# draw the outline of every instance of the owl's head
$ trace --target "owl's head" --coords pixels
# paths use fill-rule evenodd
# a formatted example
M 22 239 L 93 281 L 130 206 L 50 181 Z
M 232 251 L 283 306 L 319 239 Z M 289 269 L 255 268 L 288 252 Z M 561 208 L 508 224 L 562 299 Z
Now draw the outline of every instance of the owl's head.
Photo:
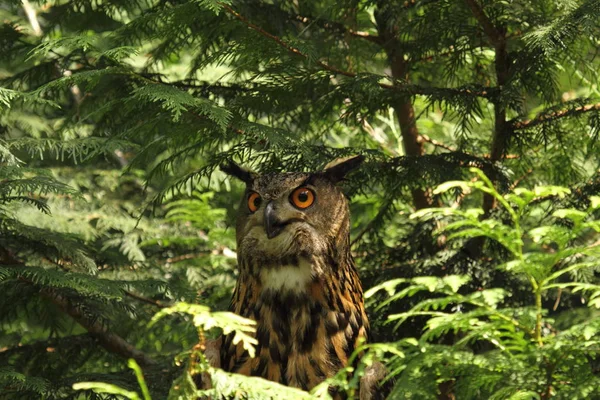
M 247 186 L 239 207 L 236 230 L 238 253 L 244 257 L 250 257 L 262 263 L 293 263 L 300 258 L 310 258 L 314 255 L 324 254 L 328 248 L 347 245 L 349 230 L 349 212 L 347 200 L 337 185 L 345 176 L 363 161 L 363 156 L 355 156 L 330 163 L 322 171 L 309 173 L 299 172 L 275 173 L 260 175 L 242 168 L 234 163 L 230 163 L 221 167 L 223 171 L 243 181 Z

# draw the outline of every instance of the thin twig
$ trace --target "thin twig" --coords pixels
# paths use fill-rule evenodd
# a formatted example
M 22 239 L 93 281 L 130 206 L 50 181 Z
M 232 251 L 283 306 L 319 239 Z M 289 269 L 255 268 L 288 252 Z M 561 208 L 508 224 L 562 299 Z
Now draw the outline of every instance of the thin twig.
M 210 251 L 206 251 L 204 252 L 190 253 L 172 257 L 167 258 L 165 261 L 168 263 L 175 263 L 187 260 L 192 259 L 198 258 L 204 255 L 210 254 Z
M 562 288 L 558 288 L 557 297 L 553 306 L 552 310 L 555 312 L 560 304 L 562 291 Z
M 482 43 L 473 47 L 451 46 L 450 45 L 449 50 L 428 55 L 422 57 L 414 60 L 414 62 L 430 62 L 434 61 L 437 57 L 448 57 L 453 55 L 457 53 L 472 52 L 476 50 L 483 49 L 490 46 L 486 43 Z M 506 40 L 513 38 L 517 38 L 523 35 L 523 32 L 519 30 L 506 35 Z
M 422 141 L 429 143 L 437 147 L 438 147 L 442 148 L 451 152 L 456 152 L 457 150 L 443 143 L 429 137 L 429 136 L 422 134 L 419 135 L 419 140 Z
M 225 246 L 223 246 L 218 248 L 210 250 L 193 253 L 189 253 L 181 255 L 168 258 L 165 261 L 168 263 L 176 263 L 178 262 L 196 258 L 209 254 L 214 255 L 221 255 L 227 258 L 237 258 L 237 254 L 232 250 Z
M 91 344 L 95 339 L 88 333 L 83 333 L 81 334 L 73 335 L 62 337 L 57 337 L 49 338 L 46 340 L 40 340 L 32 342 L 26 344 L 20 343 L 12 347 L 6 347 L 0 348 L 0 353 L 4 357 L 8 357 L 14 354 L 36 352 L 34 353 L 48 352 L 48 353 L 56 351 L 56 347 L 71 346 L 76 346 L 81 348 Z
M 510 186 L 508 190 L 509 192 L 513 190 L 527 177 L 533 172 L 533 169 L 530 168 L 520 177 L 515 180 Z
M 510 121 L 514 130 L 521 130 L 526 129 L 548 122 L 566 117 L 570 117 L 592 111 L 600 111 L 600 103 L 597 103 L 580 106 L 575 108 L 549 112 L 547 111 L 543 111 L 531 120 L 518 121 L 514 120 Z
M 510 61 L 507 46 L 506 29 L 502 25 L 496 26 L 486 14 L 480 4 L 475 0 L 465 0 L 474 17 L 478 22 L 490 42 L 493 46 L 495 51 L 494 66 L 496 77 L 497 89 L 500 93 L 507 82 L 510 70 Z M 494 105 L 494 127 L 492 141 L 490 151 L 490 159 L 493 163 L 501 161 L 505 158 L 505 154 L 510 138 L 510 125 L 506 119 L 507 109 L 500 96 L 491 100 Z M 481 218 L 488 216 L 490 211 L 496 207 L 497 199 L 486 193 L 483 199 L 483 207 L 484 213 Z
M 370 34 L 368 32 L 352 30 L 353 29 L 348 28 L 342 24 L 323 20 L 319 18 L 312 18 L 300 15 L 296 15 L 292 17 L 297 21 L 307 24 L 316 24 L 320 27 L 327 30 L 332 31 L 336 31 L 342 33 L 347 34 L 354 37 L 364 39 L 373 43 L 381 45 L 382 44 L 382 40 L 379 36 Z
M 165 308 L 169 306 L 165 305 L 158 301 L 150 299 L 140 295 L 134 293 L 127 290 L 122 290 L 127 296 L 132 298 L 146 303 L 151 304 L 160 308 Z M 65 272 L 73 272 L 65 266 L 63 260 L 53 260 L 44 256 L 44 260 L 45 260 L 57 266 Z
M 134 293 L 126 290 L 122 290 L 127 296 L 139 301 L 161 308 L 166 308 L 170 305 L 166 305 L 159 301 L 148 298 Z
M 167 82 L 161 82 L 159 83 L 168 84 L 179 88 L 186 89 L 194 89 L 204 91 L 219 91 L 242 92 L 252 92 L 258 90 L 252 86 L 247 87 L 240 85 L 229 84 L 229 85 L 224 84 L 217 82 L 208 82 L 204 81 L 200 83 L 194 83 L 188 80 L 183 81 Z
M 429 137 L 429 136 L 421 134 L 419 136 L 419 140 L 425 142 L 429 143 L 437 147 L 442 148 L 451 152 L 460 152 L 472 156 L 472 157 L 491 158 L 491 154 L 483 154 L 480 156 L 475 155 L 471 153 L 463 151 L 460 151 L 445 144 Z M 509 159 L 518 159 L 520 155 L 513 154 L 509 154 L 504 156 L 504 158 Z

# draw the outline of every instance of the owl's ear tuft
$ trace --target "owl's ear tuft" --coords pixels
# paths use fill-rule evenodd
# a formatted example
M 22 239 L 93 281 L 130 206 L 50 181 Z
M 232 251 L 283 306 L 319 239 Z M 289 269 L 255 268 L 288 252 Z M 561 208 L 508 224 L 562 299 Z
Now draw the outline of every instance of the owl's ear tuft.
M 228 162 L 220 166 L 220 170 L 231 176 L 235 177 L 239 179 L 249 185 L 253 182 L 256 176 L 255 173 L 241 167 L 232 161 L 228 161 Z
M 358 156 L 353 156 L 341 158 L 336 159 L 326 165 L 323 173 L 328 179 L 334 183 L 336 183 L 344 179 L 347 174 L 359 166 L 364 160 L 364 156 L 360 155 L 356 155 Z

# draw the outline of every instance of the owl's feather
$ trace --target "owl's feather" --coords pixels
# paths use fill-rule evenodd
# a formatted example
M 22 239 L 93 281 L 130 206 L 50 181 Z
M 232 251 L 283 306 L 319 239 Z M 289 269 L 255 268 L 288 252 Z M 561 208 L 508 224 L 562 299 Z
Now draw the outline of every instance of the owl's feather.
M 246 171 L 237 166 L 224 169 L 247 182 L 247 195 L 242 199 L 236 230 L 237 237 L 239 274 L 230 309 L 235 313 L 257 321 L 256 338 L 258 342 L 255 359 L 250 357 L 240 344 L 234 344 L 232 335 L 225 338 L 221 351 L 221 365 L 226 370 L 243 374 L 262 377 L 291 386 L 309 390 L 344 367 L 359 341 L 367 338 L 369 325 L 365 311 L 361 283 L 350 252 L 349 239 L 349 210 L 347 200 L 335 184 L 363 160 L 360 156 L 344 160 L 317 173 L 290 173 L 258 175 Z M 315 196 L 314 203 L 304 208 L 291 205 L 291 193 L 300 187 L 309 189 Z M 246 204 L 252 193 L 260 195 L 260 203 Z M 277 224 L 277 234 L 268 236 L 269 224 Z
M 361 338 L 366 338 L 368 327 L 367 317 L 364 310 L 361 287 L 352 262 L 346 265 L 331 277 L 314 277 L 308 280 L 303 279 L 302 274 L 289 276 L 290 285 L 297 283 L 301 287 L 286 287 L 287 282 L 283 281 L 291 265 L 281 268 L 282 276 L 264 283 L 261 278 L 247 276 L 240 279 L 233 298 L 232 307 L 235 313 L 257 321 L 257 357 L 251 360 L 239 344 L 233 345 L 231 336 L 226 338 L 222 355 L 223 367 L 232 372 L 258 376 L 292 386 L 309 389 L 334 374 L 347 363 L 349 357 Z M 328 257 L 313 260 L 314 263 L 333 263 L 333 254 Z M 261 276 L 272 278 L 276 276 L 273 272 Z M 273 270 L 281 269 L 274 265 Z

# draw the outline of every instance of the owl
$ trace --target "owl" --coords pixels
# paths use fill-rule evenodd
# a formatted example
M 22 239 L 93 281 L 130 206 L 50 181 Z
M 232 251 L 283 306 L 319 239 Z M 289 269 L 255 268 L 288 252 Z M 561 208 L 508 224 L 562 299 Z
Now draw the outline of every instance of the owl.
M 367 338 L 369 326 L 364 306 L 362 286 L 350 250 L 349 234 L 350 218 L 348 202 L 337 184 L 363 161 L 363 156 L 355 156 L 326 167 L 323 171 L 311 173 L 293 172 L 258 175 L 232 163 L 220 167 L 224 172 L 241 180 L 247 185 L 239 207 L 236 229 L 238 264 L 239 273 L 230 308 L 234 313 L 256 321 L 256 357 L 251 359 L 241 344 L 234 344 L 232 335 L 225 337 L 221 349 L 221 367 L 227 371 L 263 378 L 308 391 L 346 365 L 359 340 Z

